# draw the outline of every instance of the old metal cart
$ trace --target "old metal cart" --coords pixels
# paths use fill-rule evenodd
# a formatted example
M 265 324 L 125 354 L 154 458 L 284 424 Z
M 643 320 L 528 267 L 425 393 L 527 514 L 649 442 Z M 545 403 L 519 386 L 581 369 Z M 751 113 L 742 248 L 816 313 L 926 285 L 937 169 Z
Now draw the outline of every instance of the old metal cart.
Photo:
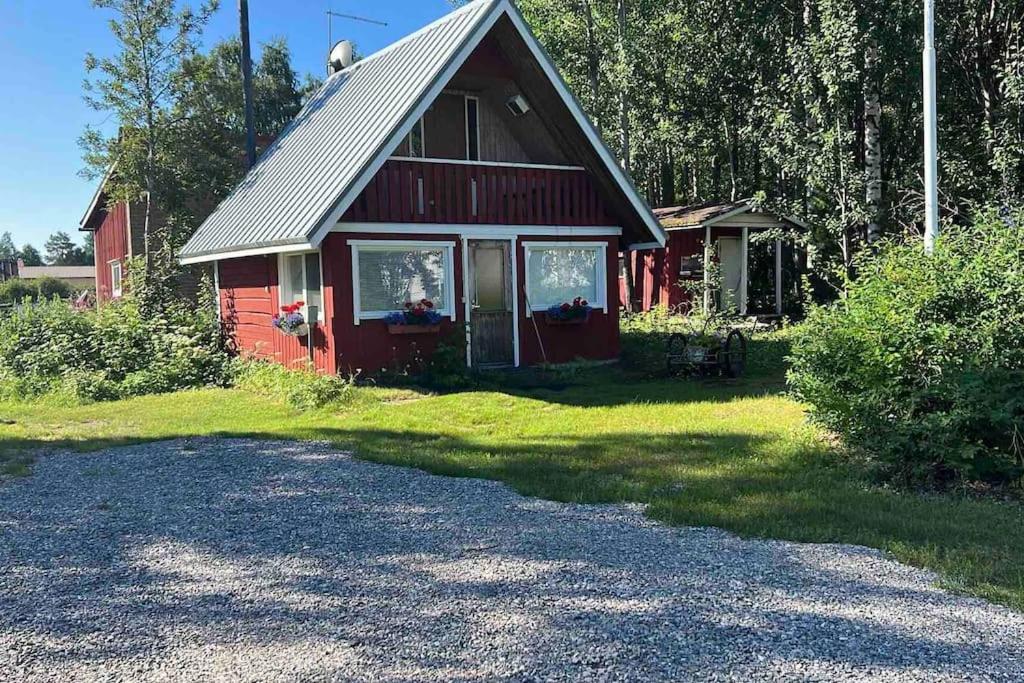
M 741 376 L 745 370 L 747 358 L 747 341 L 740 329 L 731 329 L 727 333 L 715 334 L 678 333 L 670 335 L 667 342 L 666 356 L 667 368 L 670 373 L 680 373 L 707 375 L 714 374 L 733 378 Z

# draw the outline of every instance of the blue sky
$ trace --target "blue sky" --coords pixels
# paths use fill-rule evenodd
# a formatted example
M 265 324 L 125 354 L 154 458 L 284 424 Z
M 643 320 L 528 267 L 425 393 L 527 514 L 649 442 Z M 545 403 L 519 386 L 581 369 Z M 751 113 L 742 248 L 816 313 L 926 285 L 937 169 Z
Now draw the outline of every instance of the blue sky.
M 49 234 L 62 229 L 77 238 L 77 226 L 96 185 L 77 176 L 82 164 L 77 139 L 86 125 L 112 125 L 105 115 L 87 108 L 81 98 L 85 52 L 107 55 L 115 49 L 106 24 L 110 13 L 92 8 L 88 0 L 0 0 L 0 90 L 7 99 L 0 107 L 0 148 L 4 155 L 0 168 L 0 232 L 11 231 L 18 246 L 31 241 L 38 249 Z M 387 28 L 335 19 L 334 37 L 355 39 L 361 53 L 368 54 L 438 18 L 452 9 L 446 0 L 250 0 L 250 32 L 256 54 L 261 44 L 275 37 L 285 37 L 292 51 L 293 63 L 300 76 L 309 71 L 323 76 L 327 44 L 326 10 L 371 17 L 388 23 Z M 221 6 L 202 39 L 205 47 L 237 33 L 237 0 L 221 0 Z

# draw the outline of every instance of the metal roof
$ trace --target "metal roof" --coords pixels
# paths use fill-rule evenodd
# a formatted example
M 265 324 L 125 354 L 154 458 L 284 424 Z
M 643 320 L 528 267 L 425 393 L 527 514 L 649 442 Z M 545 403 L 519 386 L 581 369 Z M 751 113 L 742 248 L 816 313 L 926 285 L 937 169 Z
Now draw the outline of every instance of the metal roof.
M 752 199 L 745 199 L 732 202 L 708 202 L 683 206 L 664 207 L 654 209 L 654 214 L 666 229 L 698 228 L 713 224 L 726 219 L 749 213 L 760 213 L 774 218 L 781 222 L 788 222 L 800 227 L 808 227 L 803 221 L 791 216 L 786 216 L 759 208 Z
M 96 274 L 95 266 L 21 266 L 18 270 L 18 277 L 25 279 L 37 279 L 45 277 L 50 277 L 58 279 L 94 279 Z
M 432 102 L 460 65 L 502 15 L 520 18 L 510 0 L 476 0 L 420 30 L 331 76 L 263 155 L 238 186 L 203 223 L 178 255 L 184 263 L 315 247 Z M 644 211 L 652 233 L 663 241 L 660 227 L 628 181 L 621 180 Z M 609 159 L 612 173 L 622 174 L 597 137 L 592 138 Z

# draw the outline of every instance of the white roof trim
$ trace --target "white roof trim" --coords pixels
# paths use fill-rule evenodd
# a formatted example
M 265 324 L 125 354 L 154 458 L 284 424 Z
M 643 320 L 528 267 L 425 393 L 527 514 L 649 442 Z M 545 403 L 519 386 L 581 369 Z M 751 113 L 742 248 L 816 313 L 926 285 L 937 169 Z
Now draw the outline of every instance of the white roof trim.
M 507 0 L 501 0 L 502 5 L 540 65 L 589 140 L 638 213 L 643 217 L 645 223 L 655 240 L 664 247 L 666 235 L 660 223 L 649 206 L 640 196 L 632 182 L 614 158 L 575 97 L 568 88 L 552 61 L 531 31 L 518 9 Z
M 79 222 L 79 230 L 84 230 L 84 226 L 95 209 L 102 194 L 105 186 L 112 174 L 116 166 L 116 163 L 111 163 L 106 170 L 95 192 L 85 213 Z
M 269 246 L 205 254 L 179 258 L 179 262 L 183 265 L 187 265 L 253 256 L 306 251 L 318 251 L 316 246 L 303 242 L 291 244 Z

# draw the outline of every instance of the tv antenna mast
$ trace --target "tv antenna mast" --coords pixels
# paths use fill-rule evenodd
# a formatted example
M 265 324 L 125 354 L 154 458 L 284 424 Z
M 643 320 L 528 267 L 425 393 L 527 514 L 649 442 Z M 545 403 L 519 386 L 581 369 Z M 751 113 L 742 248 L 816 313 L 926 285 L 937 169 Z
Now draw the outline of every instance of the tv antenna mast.
M 387 22 L 377 20 L 356 15 L 336 12 L 329 9 L 326 11 L 328 27 L 328 53 L 334 48 L 333 31 L 333 21 L 335 18 L 366 23 L 384 27 L 388 26 Z M 330 64 L 327 65 L 328 75 L 330 75 Z

